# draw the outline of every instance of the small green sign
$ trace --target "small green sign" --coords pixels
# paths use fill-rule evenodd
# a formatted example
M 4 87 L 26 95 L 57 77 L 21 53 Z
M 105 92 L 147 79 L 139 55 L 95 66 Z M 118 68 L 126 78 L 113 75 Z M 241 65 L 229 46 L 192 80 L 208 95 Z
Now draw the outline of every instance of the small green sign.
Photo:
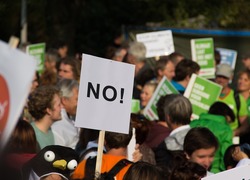
M 155 91 L 149 102 L 145 108 L 143 112 L 144 115 L 147 119 L 152 120 L 157 120 L 158 118 L 157 109 L 156 105 L 161 96 L 165 96 L 167 94 L 177 94 L 179 93 L 174 87 L 167 79 L 165 76 L 164 76 L 158 85 Z
M 45 43 L 41 43 L 37 44 L 34 44 L 27 46 L 26 51 L 29 55 L 34 56 L 37 61 L 37 70 L 39 73 L 40 74 L 42 73 L 44 69 L 45 53 Z
M 195 74 L 193 74 L 190 80 L 186 90 L 184 94 L 184 96 L 188 98 L 190 101 L 192 105 L 193 112 L 191 120 L 192 119 L 198 119 L 199 115 L 208 111 L 210 107 L 218 98 L 221 92 L 222 88 L 221 86 L 211 81 L 204 78 L 200 77 Z
M 138 113 L 140 110 L 140 101 L 137 99 L 132 99 L 131 112 L 132 113 Z
M 191 41 L 192 59 L 193 60 L 197 62 L 200 66 L 201 67 L 199 75 L 206 78 L 214 78 L 215 76 L 215 71 L 214 52 L 214 46 L 213 39 L 211 38 L 202 38 L 200 39 L 192 39 Z

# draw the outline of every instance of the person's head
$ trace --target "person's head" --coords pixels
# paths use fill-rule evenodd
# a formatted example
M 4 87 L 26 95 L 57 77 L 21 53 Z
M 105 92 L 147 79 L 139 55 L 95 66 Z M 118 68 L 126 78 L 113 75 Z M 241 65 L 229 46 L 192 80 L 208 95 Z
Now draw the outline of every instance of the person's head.
M 33 128 L 30 124 L 30 123 L 26 121 L 21 119 L 17 123 L 6 146 L 7 151 L 11 153 L 36 153 L 37 151 L 37 142 L 35 133 Z
M 58 41 L 54 43 L 54 47 L 57 51 L 58 54 L 60 58 L 65 58 L 67 56 L 68 50 L 68 46 L 66 42 L 62 40 L 58 40 Z
M 250 53 L 245 53 L 245 55 L 243 55 L 242 60 L 243 65 L 248 69 L 250 70 Z
M 246 69 L 244 70 L 243 70 L 238 73 L 237 88 L 238 92 L 249 92 L 250 90 L 250 70 Z
M 144 162 L 138 161 L 140 162 L 133 163 L 126 173 L 123 179 L 124 180 L 142 180 L 140 179 L 147 180 L 163 180 L 163 175 L 161 174 L 162 172 L 155 166 L 149 163 L 145 162 Z
M 105 134 L 105 147 L 108 149 L 106 150 L 114 149 L 123 148 L 127 148 L 128 145 L 132 137 L 132 129 L 130 126 L 129 130 L 129 134 L 125 134 L 121 133 L 111 132 L 107 131 Z
M 31 94 L 31 95 L 29 99 L 28 106 L 29 111 L 31 115 L 35 118 L 36 121 L 38 121 L 47 116 L 54 121 L 62 119 L 61 118 L 61 107 L 60 92 L 56 87 L 52 86 L 42 86 L 38 88 Z
M 148 103 L 152 96 L 157 86 L 157 83 L 155 82 L 150 81 L 146 83 L 143 87 L 140 95 L 141 105 L 143 107 L 145 107 Z
M 116 61 L 123 62 L 124 60 L 125 55 L 127 54 L 127 49 L 124 47 L 120 47 L 122 48 L 117 49 L 114 54 L 112 58 L 112 59 Z
M 232 78 L 233 74 L 233 70 L 229 64 L 221 64 L 217 66 L 215 74 L 216 75 L 215 80 L 216 83 L 222 86 L 223 89 L 227 87 L 229 83 Z
M 166 119 L 165 117 L 164 108 L 165 100 L 166 96 L 161 96 L 156 104 L 156 108 L 158 116 L 158 120 L 160 121 L 164 121 L 165 123 Z
M 233 152 L 234 152 L 236 147 L 239 147 L 239 144 L 233 144 L 229 146 L 226 150 L 224 156 L 224 163 L 226 170 L 231 169 L 235 167 L 236 167 L 236 166 L 238 162 L 239 161 L 234 160 L 234 158 L 232 156 Z
M 223 102 L 217 101 L 213 103 L 210 107 L 208 112 L 209 114 L 220 115 L 225 117 L 228 123 L 232 123 L 235 119 L 235 115 L 232 109 L 226 104 Z
M 143 144 L 143 143 L 146 139 L 148 134 L 150 125 L 150 121 L 148 120 L 143 116 L 138 114 L 133 114 L 132 112 L 131 116 L 131 120 L 130 121 L 133 128 L 135 128 L 136 143 L 139 144 Z
M 167 57 L 169 56 L 161 56 L 159 60 L 157 62 L 156 60 L 155 69 L 155 73 L 157 77 L 157 78 L 161 79 L 164 76 L 166 76 L 169 81 L 173 80 L 172 79 L 175 75 L 175 66 L 173 62 Z
M 78 97 L 79 84 L 76 80 L 68 79 L 61 79 L 58 83 L 58 88 L 60 89 L 61 93 L 61 101 L 63 106 L 68 114 L 72 116 L 75 116 L 76 114 L 77 105 Z
M 135 64 L 139 62 L 144 62 L 146 55 L 146 48 L 144 44 L 140 42 L 133 42 L 129 44 L 127 60 L 127 62 L 131 64 Z
M 221 60 L 221 55 L 219 51 L 217 50 L 214 51 L 215 64 L 216 66 L 220 64 Z
M 55 72 L 57 71 L 56 66 L 56 65 L 59 60 L 59 58 L 57 52 L 54 51 L 54 50 L 50 50 L 46 53 L 45 58 L 44 65 L 46 70 L 54 71 Z
M 169 59 L 170 59 L 174 62 L 175 66 L 181 61 L 185 58 L 181 53 L 177 52 L 174 52 L 169 55 Z
M 52 85 L 56 85 L 56 84 L 58 80 L 57 73 L 53 71 L 49 70 L 45 70 L 41 75 L 40 80 L 40 85 L 43 86 Z
M 219 145 L 216 137 L 208 128 L 202 127 L 195 127 L 190 130 L 185 137 L 184 142 L 183 148 L 185 153 L 187 157 L 190 161 L 195 162 L 199 164 L 208 170 L 213 162 L 215 153 Z
M 66 57 L 68 58 L 64 58 L 61 62 L 59 68 L 59 73 L 58 71 L 59 78 L 72 79 L 77 80 L 77 82 L 80 78 L 80 74 L 81 64 L 80 60 L 74 59 L 76 58 Z
M 170 174 L 169 180 L 199 180 L 204 177 L 206 176 L 207 172 L 205 168 L 197 163 L 189 161 L 183 162 L 175 167 Z
M 183 59 L 183 60 L 179 62 L 176 66 L 175 71 L 175 77 L 173 79 L 178 82 L 179 81 L 183 81 L 185 80 L 189 82 L 189 80 L 191 77 L 193 73 L 198 74 L 200 69 L 200 66 L 196 62 L 189 59 Z
M 164 110 L 166 121 L 169 127 L 172 129 L 177 126 L 179 126 L 186 125 L 190 123 L 190 119 L 192 112 L 192 106 L 189 100 L 185 97 L 179 94 L 169 94 L 165 96 Z

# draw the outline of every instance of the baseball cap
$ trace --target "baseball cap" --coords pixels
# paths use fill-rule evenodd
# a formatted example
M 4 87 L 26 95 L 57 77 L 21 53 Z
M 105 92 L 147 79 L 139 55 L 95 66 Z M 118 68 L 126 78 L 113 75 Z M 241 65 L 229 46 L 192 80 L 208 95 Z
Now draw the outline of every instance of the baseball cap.
M 226 77 L 230 79 L 233 73 L 233 70 L 229 64 L 219 64 L 216 69 L 216 76 L 222 76 Z

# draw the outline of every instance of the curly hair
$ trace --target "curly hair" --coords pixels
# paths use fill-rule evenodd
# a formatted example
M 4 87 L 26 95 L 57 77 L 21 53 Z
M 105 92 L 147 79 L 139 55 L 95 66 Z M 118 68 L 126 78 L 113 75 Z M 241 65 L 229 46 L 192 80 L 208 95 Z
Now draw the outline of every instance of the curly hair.
M 44 117 L 46 113 L 46 108 L 48 108 L 52 109 L 53 105 L 53 98 L 55 94 L 58 94 L 60 97 L 60 91 L 54 86 L 42 86 L 38 88 L 32 93 L 31 94 L 30 99 L 29 97 L 28 108 L 30 113 L 35 119 L 37 121 Z

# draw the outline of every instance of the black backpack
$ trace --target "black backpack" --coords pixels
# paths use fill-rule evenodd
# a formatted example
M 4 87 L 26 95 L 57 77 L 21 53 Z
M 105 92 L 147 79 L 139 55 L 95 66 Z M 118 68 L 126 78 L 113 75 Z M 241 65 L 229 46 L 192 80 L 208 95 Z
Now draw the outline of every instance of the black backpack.
M 115 164 L 109 172 L 101 173 L 101 175 L 97 178 L 100 180 L 114 180 L 115 175 L 122 169 L 129 164 L 134 163 L 126 159 L 123 159 L 121 160 Z M 84 180 L 91 180 L 95 179 L 95 171 L 96 161 L 96 157 L 90 157 L 86 160 L 85 171 L 85 176 Z

